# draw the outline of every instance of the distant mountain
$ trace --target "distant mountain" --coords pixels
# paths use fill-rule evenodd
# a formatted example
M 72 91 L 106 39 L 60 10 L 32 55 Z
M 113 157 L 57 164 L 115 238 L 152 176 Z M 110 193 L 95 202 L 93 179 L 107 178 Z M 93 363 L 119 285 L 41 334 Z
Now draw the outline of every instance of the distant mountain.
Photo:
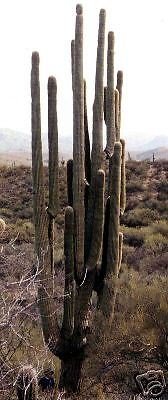
M 136 154 L 136 159 L 141 161 L 142 160 L 149 159 L 151 162 L 153 158 L 153 153 L 156 160 L 163 159 L 168 159 L 168 147 L 159 147 L 150 150 L 144 151 L 146 152 Z
M 15 161 L 24 160 L 29 163 L 31 162 L 31 133 L 27 134 L 8 129 L 0 129 L 0 157 L 1 161 L 6 159 Z M 168 159 L 168 136 L 157 136 L 147 143 L 141 144 L 135 140 L 135 144 L 134 149 L 132 145 L 133 141 L 126 140 L 127 148 L 127 153 L 129 150 L 132 159 L 142 160 L 147 159 L 152 159 L 153 152 L 155 155 L 155 159 Z M 60 161 L 62 157 L 66 160 L 72 157 L 72 137 L 68 136 L 59 136 L 59 155 Z M 42 136 L 43 149 L 44 159 L 46 163 L 48 159 L 48 143 L 47 134 L 43 133 Z
M 155 149 L 153 151 L 158 148 L 161 148 L 168 147 L 168 136 L 156 136 L 155 138 L 145 144 L 144 143 L 143 150 L 144 151 Z
M 15 131 L 8 129 L 0 129 L 0 151 L 1 153 L 8 152 L 28 151 L 30 151 L 30 137 L 27 135 L 20 132 Z
M 143 152 L 154 149 L 164 147 L 168 147 L 168 135 L 166 136 L 162 135 L 154 137 L 153 139 L 147 142 L 142 142 L 141 135 L 135 135 L 135 137 L 128 138 L 128 141 L 126 138 L 126 144 L 128 148 L 128 151 L 139 152 Z
M 0 129 L 0 154 L 4 153 L 2 154 L 8 153 L 6 154 L 13 153 L 17 154 L 20 153 L 31 153 L 31 134 L 27 134 L 8 129 Z M 59 152 L 60 158 L 64 158 L 67 159 L 71 157 L 72 157 L 72 139 L 69 137 L 65 137 L 61 136 L 63 137 L 59 137 Z M 46 158 L 47 157 L 48 151 L 48 143 L 47 134 L 42 133 L 43 152 Z
M 153 155 L 154 153 L 155 160 L 159 160 L 164 159 L 168 160 L 168 147 L 157 147 L 143 152 L 129 151 L 129 153 L 131 157 L 132 160 L 142 161 L 144 160 L 148 160 L 152 161 L 153 159 Z

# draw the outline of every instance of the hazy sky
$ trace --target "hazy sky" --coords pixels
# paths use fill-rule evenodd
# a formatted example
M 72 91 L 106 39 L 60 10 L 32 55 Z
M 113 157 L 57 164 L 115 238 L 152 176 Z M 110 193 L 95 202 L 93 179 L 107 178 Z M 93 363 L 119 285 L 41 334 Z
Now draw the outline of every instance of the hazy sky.
M 134 136 L 136 142 L 140 138 L 146 141 L 157 135 L 168 135 L 168 0 L 83 0 L 84 18 L 84 75 L 86 79 L 88 88 L 88 104 L 90 111 L 90 132 L 91 130 L 91 116 L 94 91 L 95 62 L 97 42 L 98 17 L 100 8 L 105 8 L 107 13 L 106 24 L 106 33 L 110 30 L 115 31 L 115 61 L 116 69 L 123 69 L 124 75 L 122 129 L 125 138 Z M 64 136 L 71 135 L 72 129 L 71 59 L 70 52 L 70 41 L 74 38 L 75 20 L 75 6 L 77 2 L 72 0 L 0 0 L 0 122 L 0 128 L 9 128 L 20 131 L 30 133 L 30 106 L 31 102 L 30 91 L 31 52 L 35 50 L 40 52 L 41 99 L 42 109 L 42 130 L 47 132 L 47 80 L 49 75 L 56 76 L 58 87 L 58 108 L 59 134 Z

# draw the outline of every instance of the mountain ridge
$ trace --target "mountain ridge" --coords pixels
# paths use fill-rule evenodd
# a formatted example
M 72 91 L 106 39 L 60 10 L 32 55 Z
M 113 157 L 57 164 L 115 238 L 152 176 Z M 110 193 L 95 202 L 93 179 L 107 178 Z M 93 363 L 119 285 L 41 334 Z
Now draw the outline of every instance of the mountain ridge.
M 0 151 L 1 163 L 7 161 L 6 163 L 16 161 L 25 162 L 29 164 L 31 163 L 31 134 L 28 134 L 6 128 L 0 128 Z M 154 153 L 156 159 L 168 159 L 168 137 L 161 135 L 155 137 L 148 142 L 140 145 L 135 146 L 133 150 L 130 147 L 129 142 L 126 138 L 127 150 L 130 154 L 132 159 L 139 160 L 150 159 L 151 161 Z M 72 138 L 69 136 L 59 136 L 59 157 L 61 161 L 61 157 L 66 160 L 72 157 Z M 42 143 L 44 159 L 47 161 L 48 157 L 48 139 L 46 133 L 42 133 Z

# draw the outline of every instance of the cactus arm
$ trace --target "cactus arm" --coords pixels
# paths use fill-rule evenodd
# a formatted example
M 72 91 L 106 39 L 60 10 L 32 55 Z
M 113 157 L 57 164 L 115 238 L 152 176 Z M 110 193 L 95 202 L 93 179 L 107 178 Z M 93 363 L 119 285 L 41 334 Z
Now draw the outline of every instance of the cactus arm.
M 121 231 L 119 234 L 119 255 L 118 270 L 118 275 L 120 272 L 121 265 L 122 259 L 122 254 L 123 240 L 123 234 Z
M 107 119 L 106 113 L 106 109 L 107 105 L 106 107 L 107 101 L 107 86 L 105 86 L 104 89 L 104 121 L 106 125 Z
M 107 140 L 106 151 L 108 155 L 111 155 L 113 152 L 115 140 L 115 102 L 114 81 L 114 34 L 113 32 L 109 32 L 108 37 L 108 41 L 107 62 L 107 92 L 106 99 L 107 97 L 106 106 L 106 124 Z
M 103 116 L 104 94 L 103 76 L 104 74 L 104 58 L 105 36 L 105 21 L 106 15 L 105 10 L 102 9 L 100 10 L 99 19 L 98 42 L 97 51 L 96 69 L 95 88 L 95 95 L 93 107 L 93 120 L 92 143 L 92 181 L 96 177 L 98 169 L 102 168 L 103 152 Z
M 106 274 L 107 266 L 107 259 L 108 239 L 109 230 L 110 210 L 110 197 L 108 197 L 106 202 L 105 211 L 104 225 L 103 236 L 102 255 L 102 260 L 100 269 L 97 269 L 95 279 L 94 289 L 97 293 L 98 297 L 98 308 L 99 306 L 100 300 L 101 294 L 102 296 L 102 291 Z
M 111 178 L 111 182 L 110 205 L 110 213 L 109 234 L 108 243 L 107 266 L 107 274 L 112 273 L 116 274 L 118 267 L 118 258 L 119 250 L 118 252 L 119 246 L 118 242 L 119 240 L 119 228 L 120 224 L 119 220 L 120 212 L 120 193 L 121 171 L 121 151 L 122 151 L 120 142 L 116 142 L 114 148 L 114 153 L 110 160 Z
M 116 141 L 120 141 L 120 132 L 119 117 L 119 93 L 117 89 L 115 89 L 115 125 L 116 137 Z
M 75 292 L 74 275 L 74 213 L 72 208 L 68 206 L 65 212 L 65 221 L 64 240 L 64 244 L 65 266 L 65 277 L 64 300 L 64 306 L 63 321 L 61 331 L 62 336 L 67 339 L 72 335 L 74 326 L 74 300 L 75 302 L 74 296 Z
M 122 146 L 121 164 L 121 187 L 120 204 L 120 212 L 122 216 L 125 210 L 126 204 L 126 180 L 125 163 L 125 140 L 123 139 L 121 139 L 120 142 Z
M 106 275 L 104 280 L 103 289 L 100 297 L 99 298 L 99 306 L 103 313 L 105 317 L 109 319 L 109 325 L 112 320 L 114 315 L 114 311 L 116 295 L 119 261 L 119 227 L 120 205 L 120 192 L 121 170 L 121 151 L 122 151 L 120 142 L 116 142 L 114 146 L 114 151 L 113 155 L 110 159 L 110 171 L 111 169 L 110 177 L 111 181 L 110 186 L 111 190 L 110 197 L 110 215 L 109 226 L 108 239 L 107 258 Z
M 97 176 L 96 179 L 96 192 L 94 210 L 93 225 L 92 229 L 93 229 L 92 239 L 90 249 L 89 256 L 87 260 L 86 261 L 86 268 L 89 270 L 94 269 L 99 261 L 100 255 L 102 248 L 103 235 L 104 213 L 104 198 L 105 178 L 105 174 L 103 170 L 98 170 Z
M 48 136 L 49 158 L 49 205 L 47 210 L 49 219 L 48 226 L 48 236 L 49 240 L 50 256 L 51 271 L 54 275 L 54 220 L 56 215 L 58 211 L 58 186 L 59 188 L 58 179 L 58 140 L 57 117 L 57 107 L 56 102 L 57 88 L 56 81 L 54 77 L 49 77 L 48 82 Z
M 59 185 L 58 184 L 58 138 L 57 119 L 57 115 L 56 100 L 57 90 L 56 79 L 53 77 L 49 77 L 48 82 L 48 136 L 49 158 L 49 201 L 48 212 L 54 219 L 58 211 L 58 197 L 59 199 L 58 189 Z
M 73 202 L 75 221 L 75 267 L 77 279 L 82 280 L 84 272 L 84 231 L 85 225 L 84 220 L 85 216 L 84 201 L 85 184 L 84 183 L 85 176 L 84 169 L 84 95 L 83 72 L 83 21 L 82 6 L 77 5 L 76 10 L 77 13 L 76 18 L 75 41 L 75 56 L 74 79 L 74 126 L 73 151 Z
M 72 82 L 72 91 L 74 91 L 74 87 L 75 71 L 75 40 L 72 40 L 71 43 L 71 66 Z
M 94 214 L 95 192 L 95 182 L 98 170 L 102 168 L 103 156 L 103 117 L 104 95 L 103 77 L 104 71 L 104 56 L 105 34 L 105 10 L 100 10 L 99 19 L 98 41 L 97 50 L 96 72 L 95 85 L 95 95 L 93 107 L 93 119 L 92 142 L 91 165 L 91 184 L 89 190 L 88 208 L 86 224 L 85 247 L 85 260 L 87 260 L 90 251 L 90 247 L 92 240 L 93 222 Z
M 107 265 L 107 258 L 108 240 L 109 230 L 110 212 L 110 197 L 108 197 L 106 202 L 105 215 L 104 228 L 103 237 L 103 241 L 102 258 L 102 262 L 101 271 L 102 279 L 104 279 L 106 271 Z
M 119 70 L 117 73 L 117 84 L 116 89 L 118 90 L 119 94 L 119 118 L 118 116 L 119 122 L 119 130 L 121 130 L 121 109 L 122 99 L 122 95 L 123 79 L 123 71 Z
M 72 207 L 73 205 L 73 160 L 71 159 L 67 161 L 67 191 L 68 201 L 68 205 Z
M 84 127 L 85 145 L 85 176 L 88 183 L 90 184 L 91 180 L 91 165 L 90 148 L 90 143 L 88 125 L 87 108 L 86 91 L 86 82 L 84 79 Z
M 53 282 L 51 273 L 52 265 L 52 249 L 53 243 L 51 243 L 53 228 L 50 224 L 50 219 L 45 209 L 45 202 L 43 182 L 43 169 L 42 156 L 41 133 L 40 102 L 39 66 L 39 58 L 38 53 L 32 53 L 32 60 L 31 84 L 32 106 L 32 165 L 33 187 L 34 223 L 35 221 L 35 246 L 38 259 L 40 283 L 38 290 L 38 302 L 41 314 L 42 325 L 44 337 L 47 344 L 53 347 L 59 335 L 59 329 L 56 315 L 55 314 L 55 306 L 53 300 Z M 48 228 L 51 229 L 51 237 L 48 236 Z
M 40 94 L 39 71 L 39 55 L 36 51 L 32 55 L 31 85 L 31 96 L 32 100 L 31 107 L 31 116 L 32 138 L 32 167 L 33 189 L 33 204 L 34 214 L 35 236 L 35 245 L 36 251 L 38 256 L 40 256 L 40 252 L 43 247 L 44 250 L 45 243 L 47 239 L 47 233 L 45 229 L 44 230 L 46 217 L 45 212 L 45 201 L 43 179 L 43 169 L 42 154 L 41 131 L 41 122 L 40 99 Z
M 86 82 L 84 79 L 84 137 L 85 157 L 85 175 L 86 179 L 85 192 L 84 205 L 85 203 L 85 232 L 86 230 L 86 225 L 88 208 L 89 190 L 89 186 L 91 182 L 91 164 L 90 147 L 90 143 L 88 125 L 87 109 L 86 90 Z

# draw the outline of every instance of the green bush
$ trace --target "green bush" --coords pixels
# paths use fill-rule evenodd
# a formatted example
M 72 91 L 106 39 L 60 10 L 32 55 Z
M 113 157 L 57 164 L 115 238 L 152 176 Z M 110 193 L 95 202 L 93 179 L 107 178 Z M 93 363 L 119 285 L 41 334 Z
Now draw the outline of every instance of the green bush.
M 144 161 L 130 161 L 126 163 L 126 171 L 127 179 L 129 179 L 135 177 L 146 177 L 146 174 L 149 168 L 150 164 Z
M 168 242 L 167 237 L 164 236 L 160 233 L 153 233 L 155 234 L 147 235 L 145 240 L 144 251 L 146 247 L 146 249 L 154 254 L 159 255 L 157 254 L 161 254 L 164 252 L 168 251 Z M 145 250 L 144 253 L 145 255 Z
M 145 188 L 144 184 L 140 181 L 133 180 L 133 182 L 131 179 L 131 181 L 127 183 L 126 188 L 126 192 L 128 193 L 143 192 L 144 192 Z
M 20 210 L 19 209 L 17 214 L 19 218 L 26 219 L 32 219 L 33 217 L 33 208 L 31 207 L 28 207 L 24 208 Z
M 168 183 L 166 179 L 162 180 L 157 183 L 157 188 L 158 192 L 162 192 L 163 193 L 168 194 Z
M 8 208 L 8 204 L 9 202 L 7 198 L 4 198 L 4 196 L 0 196 L 0 208 Z
M 159 221 L 151 225 L 151 228 L 154 234 L 156 233 L 160 233 L 163 236 L 167 238 L 168 238 L 168 222 L 164 220 L 160 221 Z
M 15 244 L 20 244 L 24 242 L 31 243 L 35 242 L 34 241 L 34 225 L 29 220 L 27 221 L 21 219 L 17 219 L 16 222 L 17 223 L 12 223 L 8 224 L 4 233 L 4 240 L 7 242 L 13 241 L 14 239 Z
M 129 271 L 125 271 L 125 275 L 121 275 L 120 282 L 120 287 L 117 299 L 119 312 L 116 316 L 115 323 L 115 327 L 113 327 L 113 332 L 115 332 L 115 340 L 119 342 L 119 338 L 123 337 L 126 348 L 129 341 L 139 337 L 144 341 L 147 339 L 150 343 L 154 342 L 158 344 L 158 333 L 162 333 L 164 331 L 168 333 L 168 320 L 167 315 L 168 293 L 167 289 L 168 285 L 168 276 L 166 275 L 155 274 L 155 277 L 151 278 L 151 276 L 142 279 L 142 275 L 132 270 Z M 120 331 L 117 334 L 115 328 Z
M 146 271 L 147 274 L 154 274 L 157 272 L 161 274 L 166 273 L 168 269 L 168 252 L 163 252 L 161 251 L 156 253 L 156 252 L 145 257 L 145 256 L 142 257 L 140 261 L 140 271 Z
M 135 208 L 139 205 L 139 199 L 138 199 L 134 197 L 128 197 L 127 199 L 125 212 L 126 212 Z
M 124 244 L 135 247 L 140 247 L 144 244 L 145 240 L 144 230 L 138 228 L 134 228 L 122 227 L 122 230 L 124 234 Z
M 131 210 L 124 215 L 122 219 L 122 223 L 123 223 L 127 226 L 132 227 L 136 227 L 147 226 L 153 222 L 157 220 L 159 220 L 159 212 L 158 214 L 157 210 L 154 210 L 147 208 L 136 208 L 132 210 Z
M 7 208 L 0 208 L 0 215 L 3 219 L 3 217 L 8 217 L 8 218 L 12 217 L 13 213 L 13 211 Z

